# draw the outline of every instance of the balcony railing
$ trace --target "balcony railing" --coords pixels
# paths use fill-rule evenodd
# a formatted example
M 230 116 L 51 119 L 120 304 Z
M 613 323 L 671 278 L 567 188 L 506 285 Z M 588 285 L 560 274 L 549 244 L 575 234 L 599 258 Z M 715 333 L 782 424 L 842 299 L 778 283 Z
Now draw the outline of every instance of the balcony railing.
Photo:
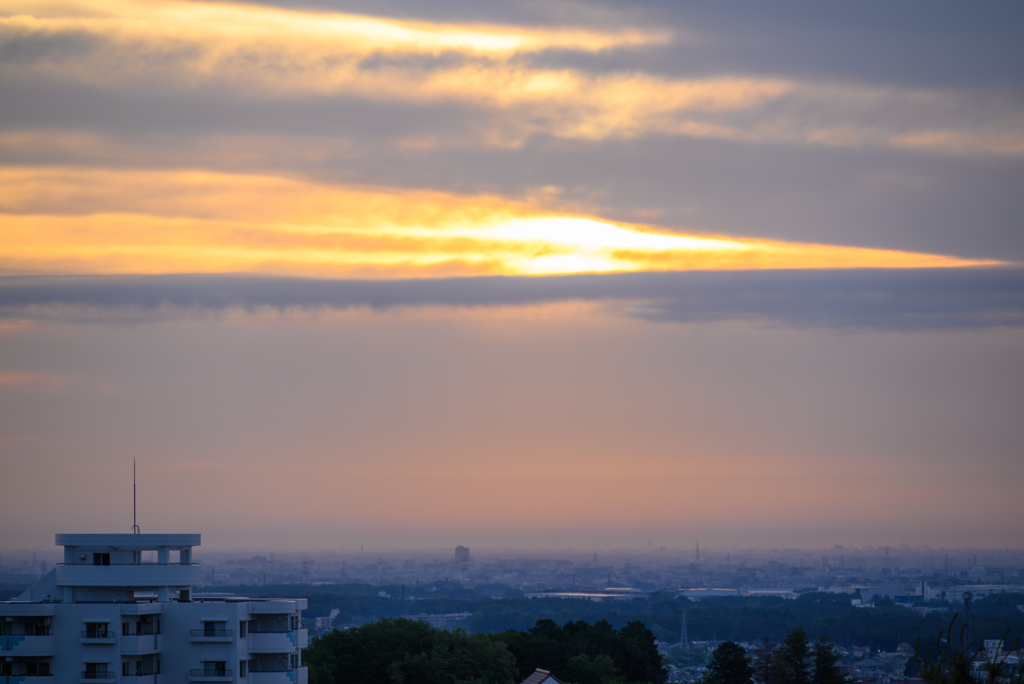
M 114 630 L 98 631 L 90 631 L 81 631 L 81 638 L 86 639 L 90 639 L 94 638 L 99 639 L 107 639 L 114 638 L 115 634 Z
M 249 628 L 249 634 L 283 634 L 297 631 L 286 626 L 281 627 L 271 627 Z
M 201 577 L 201 566 L 197 564 L 129 564 L 113 565 L 65 564 L 56 566 L 55 577 L 57 586 L 90 587 L 108 587 L 112 586 L 142 589 L 151 589 L 164 586 L 175 587 L 188 587 L 198 584 Z
M 196 629 L 190 630 L 190 637 L 232 637 L 234 632 L 230 629 L 217 628 L 219 629 Z
M 285 665 L 268 664 L 266 665 L 253 664 L 253 661 L 250 661 L 249 673 L 278 673 L 293 672 L 296 668 Z
M 190 677 L 195 678 L 203 677 L 218 678 L 222 678 L 233 677 L 233 670 L 227 669 L 192 669 L 190 672 Z
M 114 679 L 115 676 L 113 671 L 107 670 L 95 670 L 91 671 L 84 671 L 80 674 L 82 679 L 105 680 L 110 679 Z

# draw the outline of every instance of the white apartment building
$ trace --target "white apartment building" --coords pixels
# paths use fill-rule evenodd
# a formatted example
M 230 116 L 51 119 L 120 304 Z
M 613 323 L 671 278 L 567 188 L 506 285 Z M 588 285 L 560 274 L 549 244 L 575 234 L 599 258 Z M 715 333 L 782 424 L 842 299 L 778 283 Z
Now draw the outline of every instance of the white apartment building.
M 301 652 L 308 642 L 307 631 L 301 627 L 301 612 L 308 606 L 305 599 L 283 600 L 192 596 L 192 587 L 200 581 L 200 567 L 192 561 L 192 548 L 200 544 L 200 534 L 57 534 L 56 544 L 64 547 L 64 561 L 13 601 L 0 602 L 0 684 L 86 683 L 91 684 L 139 684 L 241 682 L 256 684 L 307 684 L 307 670 L 301 664 Z

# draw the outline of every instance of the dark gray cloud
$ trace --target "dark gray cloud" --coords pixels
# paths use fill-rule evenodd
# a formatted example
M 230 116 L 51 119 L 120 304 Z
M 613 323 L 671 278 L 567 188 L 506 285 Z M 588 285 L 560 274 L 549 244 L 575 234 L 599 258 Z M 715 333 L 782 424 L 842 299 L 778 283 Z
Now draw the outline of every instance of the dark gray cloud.
M 147 313 L 271 308 L 280 310 L 318 308 L 347 309 L 363 307 L 380 310 L 408 307 L 485 307 L 531 305 L 567 301 L 602 302 L 621 314 L 653 321 L 706 322 L 743 319 L 798 327 L 857 328 L 891 330 L 924 330 L 1024 326 L 1024 270 L 1016 269 L 687 272 L 537 277 L 486 277 L 385 281 L 329 280 L 206 275 L 58 277 L 0 277 L 0 313 L 7 318 L 66 315 L 69 310 L 109 309 Z
M 625 24 L 671 28 L 706 39 L 681 43 L 672 47 L 640 52 L 633 50 L 593 56 L 580 63 L 578 55 L 563 55 L 577 64 L 607 64 L 667 74 L 737 73 L 847 79 L 852 81 L 920 86 L 985 88 L 1024 87 L 1024 72 L 1016 66 L 1024 59 L 1024 44 L 1019 38 L 1024 26 L 1024 8 L 1018 2 L 976 6 L 946 0 L 930 3 L 926 10 L 916 5 L 878 5 L 867 3 L 822 4 L 807 0 L 792 0 L 767 4 L 753 0 L 726 3 L 706 2 L 679 3 L 669 0 L 607 0 L 603 2 L 518 2 L 482 3 L 463 0 L 416 2 L 401 0 L 260 0 L 259 5 L 361 13 L 398 18 L 417 18 L 430 21 L 519 23 L 524 25 L 567 24 L 601 24 L 616 16 Z

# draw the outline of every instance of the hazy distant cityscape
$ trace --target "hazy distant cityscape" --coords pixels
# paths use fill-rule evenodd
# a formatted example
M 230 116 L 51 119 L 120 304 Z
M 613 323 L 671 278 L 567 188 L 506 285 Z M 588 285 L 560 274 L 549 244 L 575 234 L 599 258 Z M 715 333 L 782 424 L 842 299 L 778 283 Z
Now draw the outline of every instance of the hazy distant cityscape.
M 705 675 L 717 648 L 728 638 L 755 657 L 761 639 L 788 636 L 791 625 L 830 630 L 839 669 L 848 680 L 868 683 L 917 681 L 913 641 L 957 615 L 976 611 L 972 626 L 990 654 L 1010 659 L 1015 667 L 1019 654 L 1007 652 L 998 630 L 1024 631 L 1024 551 L 1016 549 L 936 549 L 911 546 L 810 549 L 701 549 L 696 543 L 692 550 L 660 548 L 587 552 L 571 549 L 536 552 L 477 550 L 465 546 L 431 551 L 280 552 L 234 553 L 197 550 L 192 559 L 200 563 L 191 601 L 225 602 L 300 597 L 301 628 L 314 637 L 373 623 L 383 618 L 405 617 L 437 629 L 484 633 L 529 628 L 538 620 L 568 625 L 574 620 L 608 620 L 616 627 L 638 620 L 650 630 L 670 681 L 694 681 Z M 0 599 L 12 599 L 62 560 L 49 551 L 5 551 L 0 558 Z M 156 551 L 142 551 L 137 561 L 156 564 Z M 243 668 L 272 667 L 269 660 L 247 660 Z M 290 668 L 305 673 L 297 656 Z M 143 593 L 128 602 L 147 600 Z
M 922 582 L 927 584 L 927 599 L 946 597 L 942 593 L 963 586 L 1024 586 L 1024 549 L 951 549 L 923 547 L 835 547 L 828 549 L 668 549 L 664 547 L 629 550 L 586 551 L 572 548 L 544 551 L 480 550 L 463 547 L 426 551 L 378 550 L 286 552 L 220 552 L 200 549 L 196 559 L 203 562 L 203 585 L 220 586 L 297 584 L 310 585 L 355 584 L 407 586 L 407 598 L 416 597 L 417 587 L 428 587 L 437 582 L 456 582 L 467 588 L 496 587 L 515 595 L 546 591 L 569 592 L 618 587 L 649 592 L 680 591 L 692 599 L 715 595 L 789 594 L 813 589 L 849 593 L 860 586 L 913 586 L 920 594 Z M 18 551 L 0 551 L 0 584 L 28 583 L 60 562 L 56 550 Z
M 459 549 L 415 550 L 376 550 L 287 552 L 221 552 L 199 549 L 195 558 L 203 563 L 202 579 L 205 585 L 320 584 L 364 583 L 374 585 L 407 585 L 407 598 L 416 596 L 416 587 L 442 582 L 457 582 L 466 587 L 498 586 L 512 593 L 594 590 L 607 587 L 625 587 L 642 591 L 682 591 L 694 599 L 709 595 L 700 593 L 715 590 L 716 595 L 806 591 L 811 588 L 850 593 L 850 587 L 927 583 L 932 594 L 964 585 L 1024 585 L 1024 549 L 953 549 L 909 546 L 852 548 L 838 545 L 828 549 L 724 549 L 716 548 L 670 549 L 666 547 L 592 551 L 573 549 L 537 551 Z M 16 551 L 0 551 L 0 582 L 14 584 L 30 581 L 52 568 L 60 560 L 56 550 Z

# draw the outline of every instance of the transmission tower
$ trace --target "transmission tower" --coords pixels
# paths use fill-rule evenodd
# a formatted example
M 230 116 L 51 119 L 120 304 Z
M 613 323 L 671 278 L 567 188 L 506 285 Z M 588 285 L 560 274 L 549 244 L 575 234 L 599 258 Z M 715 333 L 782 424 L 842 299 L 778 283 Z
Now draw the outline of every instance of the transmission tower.
M 684 667 L 687 667 L 691 666 L 690 646 L 690 641 L 688 635 L 686 616 L 686 612 L 683 610 L 681 620 L 681 629 L 680 642 L 683 646 L 685 650 L 684 663 Z
M 972 615 L 973 593 L 970 591 L 965 591 L 962 595 L 964 604 L 965 628 L 969 646 L 973 645 L 972 622 Z

